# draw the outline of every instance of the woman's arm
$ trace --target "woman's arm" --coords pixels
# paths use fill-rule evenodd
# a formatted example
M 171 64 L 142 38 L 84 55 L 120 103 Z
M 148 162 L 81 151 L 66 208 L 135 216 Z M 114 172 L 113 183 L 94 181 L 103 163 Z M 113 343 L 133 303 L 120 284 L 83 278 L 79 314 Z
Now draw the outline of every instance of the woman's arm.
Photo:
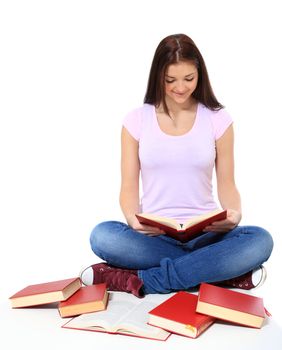
M 240 195 L 235 183 L 234 168 L 234 134 L 233 127 L 232 124 L 216 142 L 216 166 L 217 186 L 218 198 L 223 209 L 227 209 L 227 219 L 217 222 L 212 225 L 207 227 L 206 231 L 226 232 L 232 229 L 238 225 L 241 219 L 241 202 Z
M 120 199 L 120 203 L 121 209 L 123 213 L 128 224 L 133 228 L 139 231 L 150 235 L 154 235 L 164 233 L 160 229 L 145 225 L 141 225 L 137 219 L 135 214 L 140 212 L 139 199 L 139 185 L 140 165 L 138 153 L 139 144 L 130 134 L 123 126 L 121 137 L 121 180 Z
M 140 166 L 138 154 L 138 142 L 131 136 L 127 130 L 123 126 L 121 137 L 121 178 L 120 201 L 120 205 L 123 213 L 129 225 L 137 212 L 139 214 L 139 180 Z
M 236 187 L 235 181 L 234 168 L 234 135 L 233 126 L 231 125 L 221 137 L 217 140 L 216 145 L 216 166 L 217 186 L 218 196 L 221 206 L 225 209 L 232 209 L 237 211 L 241 213 L 241 201 L 239 192 Z

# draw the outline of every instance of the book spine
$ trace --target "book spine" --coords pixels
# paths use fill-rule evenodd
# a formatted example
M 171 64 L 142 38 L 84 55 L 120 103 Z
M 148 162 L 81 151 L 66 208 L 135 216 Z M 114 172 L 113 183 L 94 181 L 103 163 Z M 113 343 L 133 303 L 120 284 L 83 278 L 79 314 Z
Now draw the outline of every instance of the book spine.
M 202 333 L 209 327 L 214 323 L 214 319 L 210 319 L 210 320 L 204 323 L 198 328 L 197 337 Z

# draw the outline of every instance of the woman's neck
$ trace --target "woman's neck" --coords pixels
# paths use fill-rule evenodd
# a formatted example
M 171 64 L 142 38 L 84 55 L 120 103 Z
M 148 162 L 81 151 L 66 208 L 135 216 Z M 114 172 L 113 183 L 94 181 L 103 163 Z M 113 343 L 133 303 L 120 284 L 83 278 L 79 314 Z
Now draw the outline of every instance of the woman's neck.
M 186 111 L 187 112 L 194 112 L 195 109 L 197 105 L 197 101 L 193 98 L 189 98 L 186 102 L 182 104 L 176 103 L 171 99 L 170 98 L 166 98 L 166 103 L 169 113 L 170 116 L 172 116 L 176 117 L 180 114 Z M 158 110 L 159 113 L 165 113 L 164 108 L 162 103 L 157 110 Z

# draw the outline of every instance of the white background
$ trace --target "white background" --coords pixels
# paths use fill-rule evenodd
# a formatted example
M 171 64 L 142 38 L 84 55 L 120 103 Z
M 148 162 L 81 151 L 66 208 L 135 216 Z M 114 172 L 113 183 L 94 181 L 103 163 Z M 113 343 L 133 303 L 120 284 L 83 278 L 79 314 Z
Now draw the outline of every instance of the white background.
M 75 276 L 82 266 L 90 264 L 97 260 L 92 253 L 88 242 L 91 229 L 100 221 L 112 219 L 123 220 L 118 201 L 120 177 L 120 132 L 122 120 L 127 112 L 142 104 L 153 54 L 160 40 L 170 34 L 185 33 L 195 41 L 205 60 L 215 94 L 233 116 L 236 136 L 236 179 L 242 196 L 244 215 L 242 224 L 262 225 L 272 233 L 275 243 L 273 255 L 267 264 L 270 275 L 266 294 L 273 313 L 279 323 L 278 301 L 281 258 L 281 142 L 281 80 L 282 76 L 281 19 L 278 0 L 258 1 L 203 1 L 175 0 L 109 1 L 18 1 L 8 0 L 0 2 L 0 217 L 1 243 L 0 248 L 1 304 L 8 304 L 8 297 L 26 285 Z

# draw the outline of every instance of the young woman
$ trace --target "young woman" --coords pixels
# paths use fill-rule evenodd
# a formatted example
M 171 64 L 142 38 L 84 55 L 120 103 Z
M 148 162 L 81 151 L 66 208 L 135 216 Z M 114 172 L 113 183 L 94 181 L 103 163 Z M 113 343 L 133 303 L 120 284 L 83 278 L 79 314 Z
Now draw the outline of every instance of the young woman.
M 183 33 L 164 38 L 157 47 L 152 64 L 144 104 L 127 115 L 124 120 L 122 130 L 122 149 L 121 166 L 122 178 L 120 196 L 120 204 L 127 223 L 112 221 L 100 223 L 92 231 L 90 241 L 93 252 L 106 262 L 93 265 L 83 270 L 81 276 L 83 283 L 88 284 L 106 282 L 110 290 L 116 290 L 130 292 L 139 297 L 149 293 L 168 293 L 173 291 L 184 290 L 197 286 L 202 282 L 219 283 L 245 289 L 253 288 L 261 284 L 265 278 L 265 269 L 261 266 L 269 257 L 272 251 L 273 243 L 271 236 L 265 229 L 255 226 L 239 226 L 241 215 L 240 196 L 234 180 L 233 133 L 232 119 L 216 98 L 212 90 L 205 64 L 201 54 L 193 41 Z M 206 227 L 202 235 L 186 243 L 182 243 L 167 236 L 164 231 L 154 227 L 140 224 L 134 214 L 144 212 L 175 219 L 181 223 L 189 218 L 220 208 L 212 195 L 212 177 L 214 166 L 216 171 L 218 198 L 222 209 L 227 209 L 227 218 Z M 139 177 L 141 173 L 143 192 L 140 200 Z

